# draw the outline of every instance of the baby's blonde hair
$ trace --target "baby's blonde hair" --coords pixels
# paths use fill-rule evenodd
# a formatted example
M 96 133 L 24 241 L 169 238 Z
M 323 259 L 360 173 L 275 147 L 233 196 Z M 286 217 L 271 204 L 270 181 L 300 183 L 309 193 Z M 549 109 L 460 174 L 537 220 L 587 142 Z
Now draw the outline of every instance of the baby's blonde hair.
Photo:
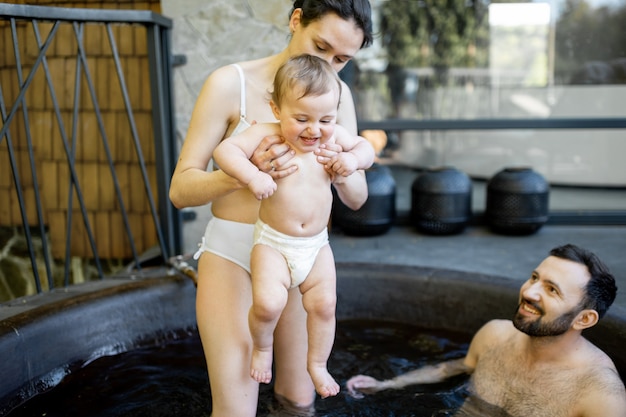
M 311 55 L 303 54 L 291 58 L 278 69 L 274 79 L 273 89 L 271 96 L 272 101 L 280 108 L 281 104 L 281 99 L 288 93 L 292 93 L 299 89 L 301 93 L 297 99 L 308 96 L 319 96 L 329 92 L 337 88 L 338 97 L 338 106 L 342 88 L 340 80 L 336 72 L 327 62 L 320 58 Z

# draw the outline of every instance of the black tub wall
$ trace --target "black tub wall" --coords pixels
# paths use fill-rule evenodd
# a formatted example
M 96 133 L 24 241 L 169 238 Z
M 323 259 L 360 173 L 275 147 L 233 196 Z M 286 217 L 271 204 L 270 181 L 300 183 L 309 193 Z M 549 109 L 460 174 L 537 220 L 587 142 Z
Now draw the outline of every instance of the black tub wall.
M 436 328 L 473 333 L 484 323 L 493 318 L 510 318 L 517 304 L 517 286 L 509 281 L 492 277 L 453 271 L 405 266 L 392 266 L 376 264 L 345 264 L 338 267 L 337 294 L 338 292 L 337 313 L 338 318 L 367 318 L 406 322 L 429 328 Z
M 195 329 L 195 289 L 190 279 L 178 276 L 168 276 L 164 274 L 161 278 L 139 279 L 117 279 L 78 285 L 67 291 L 29 297 L 1 307 L 3 318 L 0 325 L 0 416 L 26 399 L 59 382 L 71 366 L 79 366 L 100 356 L 122 352 L 141 344 L 176 337 L 176 332 Z M 9 317 L 5 317 L 14 310 L 25 310 Z
M 175 337 L 182 332 L 195 329 L 195 289 L 189 277 L 163 275 L 159 277 L 137 280 L 123 279 L 78 286 L 63 294 L 53 293 L 26 300 L 30 307 L 24 308 L 19 305 L 0 308 L 0 354 L 3 359 L 0 363 L 0 415 L 17 405 L 23 400 L 58 382 L 71 365 L 82 364 L 101 355 L 117 353 L 144 344 Z M 519 284 L 507 279 L 491 276 L 425 268 L 355 263 L 338 263 L 338 294 L 337 319 L 373 319 L 412 323 L 420 326 L 464 332 L 470 337 L 484 323 L 493 318 L 511 318 L 517 305 Z M 600 323 L 588 332 L 587 336 L 612 357 L 623 376 L 626 365 L 626 312 L 614 306 Z M 6 308 L 25 309 L 13 315 L 7 313 Z

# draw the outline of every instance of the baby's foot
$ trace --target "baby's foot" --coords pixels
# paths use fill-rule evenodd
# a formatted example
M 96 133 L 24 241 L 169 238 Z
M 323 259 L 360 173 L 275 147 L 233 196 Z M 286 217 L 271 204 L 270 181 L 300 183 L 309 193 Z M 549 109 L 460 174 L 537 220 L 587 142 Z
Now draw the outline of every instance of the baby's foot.
M 316 391 L 322 398 L 326 398 L 330 396 L 334 396 L 338 394 L 340 390 L 339 386 L 334 379 L 329 373 L 325 367 L 313 367 L 309 369 L 310 375 L 315 386 Z
M 255 349 L 253 349 L 251 364 L 251 369 L 250 374 L 253 379 L 260 383 L 270 383 L 272 376 L 272 351 L 262 351 Z

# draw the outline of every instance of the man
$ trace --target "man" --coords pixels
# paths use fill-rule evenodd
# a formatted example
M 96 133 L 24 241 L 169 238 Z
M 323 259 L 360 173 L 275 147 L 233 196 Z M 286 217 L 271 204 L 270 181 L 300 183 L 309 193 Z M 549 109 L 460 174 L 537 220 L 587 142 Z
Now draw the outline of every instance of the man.
M 465 357 L 418 369 L 385 381 L 380 381 L 368 376 L 355 376 L 347 382 L 348 391 L 357 397 L 387 389 L 399 389 L 408 385 L 442 382 L 446 378 L 464 373 L 471 374 L 471 394 L 457 415 L 481 416 L 586 417 L 626 417 L 626 391 L 613 362 L 606 354 L 582 336 L 582 331 L 595 325 L 614 301 L 617 289 L 614 278 L 604 264 L 593 253 L 573 245 L 565 245 L 552 250 L 521 287 L 518 308 L 513 320 L 493 320 L 484 325 L 473 338 Z

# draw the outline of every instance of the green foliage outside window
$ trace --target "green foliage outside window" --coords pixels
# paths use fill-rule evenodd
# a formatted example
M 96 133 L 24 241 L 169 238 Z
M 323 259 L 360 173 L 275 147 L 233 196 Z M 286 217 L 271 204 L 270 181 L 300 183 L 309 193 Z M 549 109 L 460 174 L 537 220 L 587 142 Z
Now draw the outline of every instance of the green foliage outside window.
M 489 2 L 478 0 L 388 0 L 380 4 L 382 41 L 391 68 L 434 68 L 436 79 L 440 81 L 448 68 L 488 68 L 490 35 L 488 12 Z M 554 29 L 554 73 L 557 84 L 567 84 L 591 63 L 607 65 L 607 72 L 612 68 L 612 77 L 607 83 L 626 83 L 626 12 L 626 6 L 591 6 L 595 3 L 590 0 L 566 0 L 553 8 Z M 511 0 L 497 3 L 515 3 L 519 1 Z
M 383 3 L 381 9 L 381 28 L 383 36 L 383 43 L 387 51 L 390 65 L 407 68 L 431 67 L 441 69 L 454 67 L 475 68 L 486 67 L 488 63 L 488 49 L 489 33 L 487 4 L 478 0 L 391 0 Z

